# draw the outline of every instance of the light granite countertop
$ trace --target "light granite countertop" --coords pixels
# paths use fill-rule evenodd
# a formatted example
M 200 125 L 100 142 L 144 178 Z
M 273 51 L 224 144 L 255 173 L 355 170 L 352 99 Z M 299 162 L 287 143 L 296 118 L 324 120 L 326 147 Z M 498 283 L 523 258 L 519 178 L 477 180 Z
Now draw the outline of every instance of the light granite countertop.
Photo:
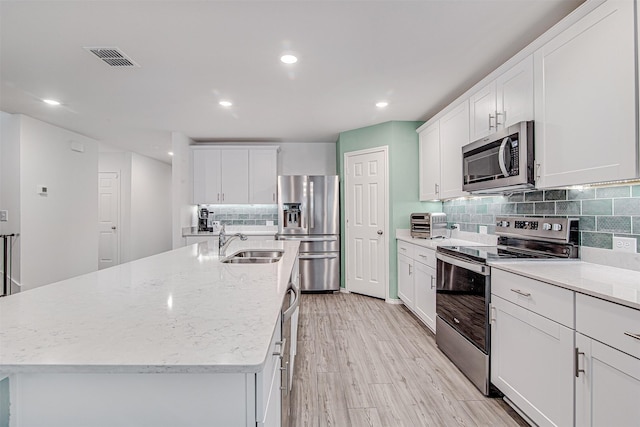
M 474 241 L 455 238 L 436 238 L 432 239 L 412 238 L 408 229 L 396 229 L 396 239 L 435 250 L 439 246 L 492 246 L 496 244 L 494 236 L 488 235 L 476 235 L 479 237 L 483 237 L 488 240 L 482 241 Z M 489 240 L 493 237 L 493 241 Z M 469 235 L 472 233 L 466 233 Z
M 239 232 L 251 236 L 275 236 L 279 230 L 277 226 L 250 226 L 227 226 L 225 228 L 227 235 L 234 234 Z M 197 227 L 186 227 L 182 229 L 182 237 L 195 236 L 218 236 L 220 231 L 219 229 L 212 231 L 198 231 Z
M 531 278 L 581 293 L 640 310 L 640 272 L 636 271 L 579 261 L 561 260 L 552 261 L 538 260 L 516 261 L 503 260 L 489 263 L 492 267 Z
M 290 241 L 236 241 L 227 249 L 228 255 L 245 248 L 272 248 L 285 250 L 283 258 L 274 264 L 221 264 L 215 248 L 210 249 L 206 243 L 189 246 L 37 288 L 0 299 L 0 373 L 49 372 L 141 373 L 258 372 L 264 365 L 300 242 Z

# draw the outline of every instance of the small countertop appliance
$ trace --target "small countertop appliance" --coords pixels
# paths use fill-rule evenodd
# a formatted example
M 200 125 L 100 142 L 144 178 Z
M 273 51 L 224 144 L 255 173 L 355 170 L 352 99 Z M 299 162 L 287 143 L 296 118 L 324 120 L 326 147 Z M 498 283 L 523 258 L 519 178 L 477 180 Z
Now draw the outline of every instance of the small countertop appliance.
M 412 213 L 410 219 L 411 225 L 410 234 L 412 238 L 421 238 L 430 239 L 438 237 L 446 237 L 446 213 Z

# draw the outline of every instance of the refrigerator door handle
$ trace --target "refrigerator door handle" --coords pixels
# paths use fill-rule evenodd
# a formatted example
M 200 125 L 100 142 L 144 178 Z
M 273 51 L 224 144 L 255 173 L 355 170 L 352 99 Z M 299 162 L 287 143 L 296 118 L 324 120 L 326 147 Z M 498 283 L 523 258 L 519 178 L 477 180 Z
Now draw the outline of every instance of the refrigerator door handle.
M 333 259 L 338 258 L 338 254 L 336 253 L 330 253 L 332 254 L 328 254 L 308 255 L 300 255 L 299 258 L 301 260 L 323 259 Z
M 314 215 L 315 211 L 314 200 L 314 185 L 313 181 L 309 181 L 309 189 L 310 211 L 309 215 L 310 219 L 310 229 L 312 229 L 315 227 L 314 222 Z
M 291 236 L 293 237 L 285 236 L 279 236 L 278 235 L 277 240 L 283 240 L 307 242 L 324 242 L 337 241 L 338 237 L 336 236 L 322 237 L 297 237 Z

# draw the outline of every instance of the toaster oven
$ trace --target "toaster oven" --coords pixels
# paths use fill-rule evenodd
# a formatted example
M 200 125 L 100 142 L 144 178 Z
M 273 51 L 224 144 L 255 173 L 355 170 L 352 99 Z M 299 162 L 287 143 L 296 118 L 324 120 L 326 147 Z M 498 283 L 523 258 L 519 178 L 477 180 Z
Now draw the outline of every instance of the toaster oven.
M 438 237 L 446 237 L 446 213 L 412 213 L 410 219 L 411 225 L 411 229 L 410 231 L 411 237 L 423 238 L 428 239 Z

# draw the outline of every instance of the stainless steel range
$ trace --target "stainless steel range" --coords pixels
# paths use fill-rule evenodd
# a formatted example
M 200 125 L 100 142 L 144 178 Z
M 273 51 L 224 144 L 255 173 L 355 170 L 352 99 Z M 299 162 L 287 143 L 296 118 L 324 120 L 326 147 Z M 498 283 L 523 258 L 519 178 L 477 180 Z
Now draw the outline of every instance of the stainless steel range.
M 496 217 L 496 233 L 499 237 L 497 246 L 441 246 L 437 248 L 436 342 L 438 346 L 478 388 L 485 395 L 490 395 L 490 339 L 489 308 L 491 293 L 491 268 L 489 262 L 516 258 L 545 259 L 557 259 L 578 258 L 578 220 L 565 218 L 501 217 Z

